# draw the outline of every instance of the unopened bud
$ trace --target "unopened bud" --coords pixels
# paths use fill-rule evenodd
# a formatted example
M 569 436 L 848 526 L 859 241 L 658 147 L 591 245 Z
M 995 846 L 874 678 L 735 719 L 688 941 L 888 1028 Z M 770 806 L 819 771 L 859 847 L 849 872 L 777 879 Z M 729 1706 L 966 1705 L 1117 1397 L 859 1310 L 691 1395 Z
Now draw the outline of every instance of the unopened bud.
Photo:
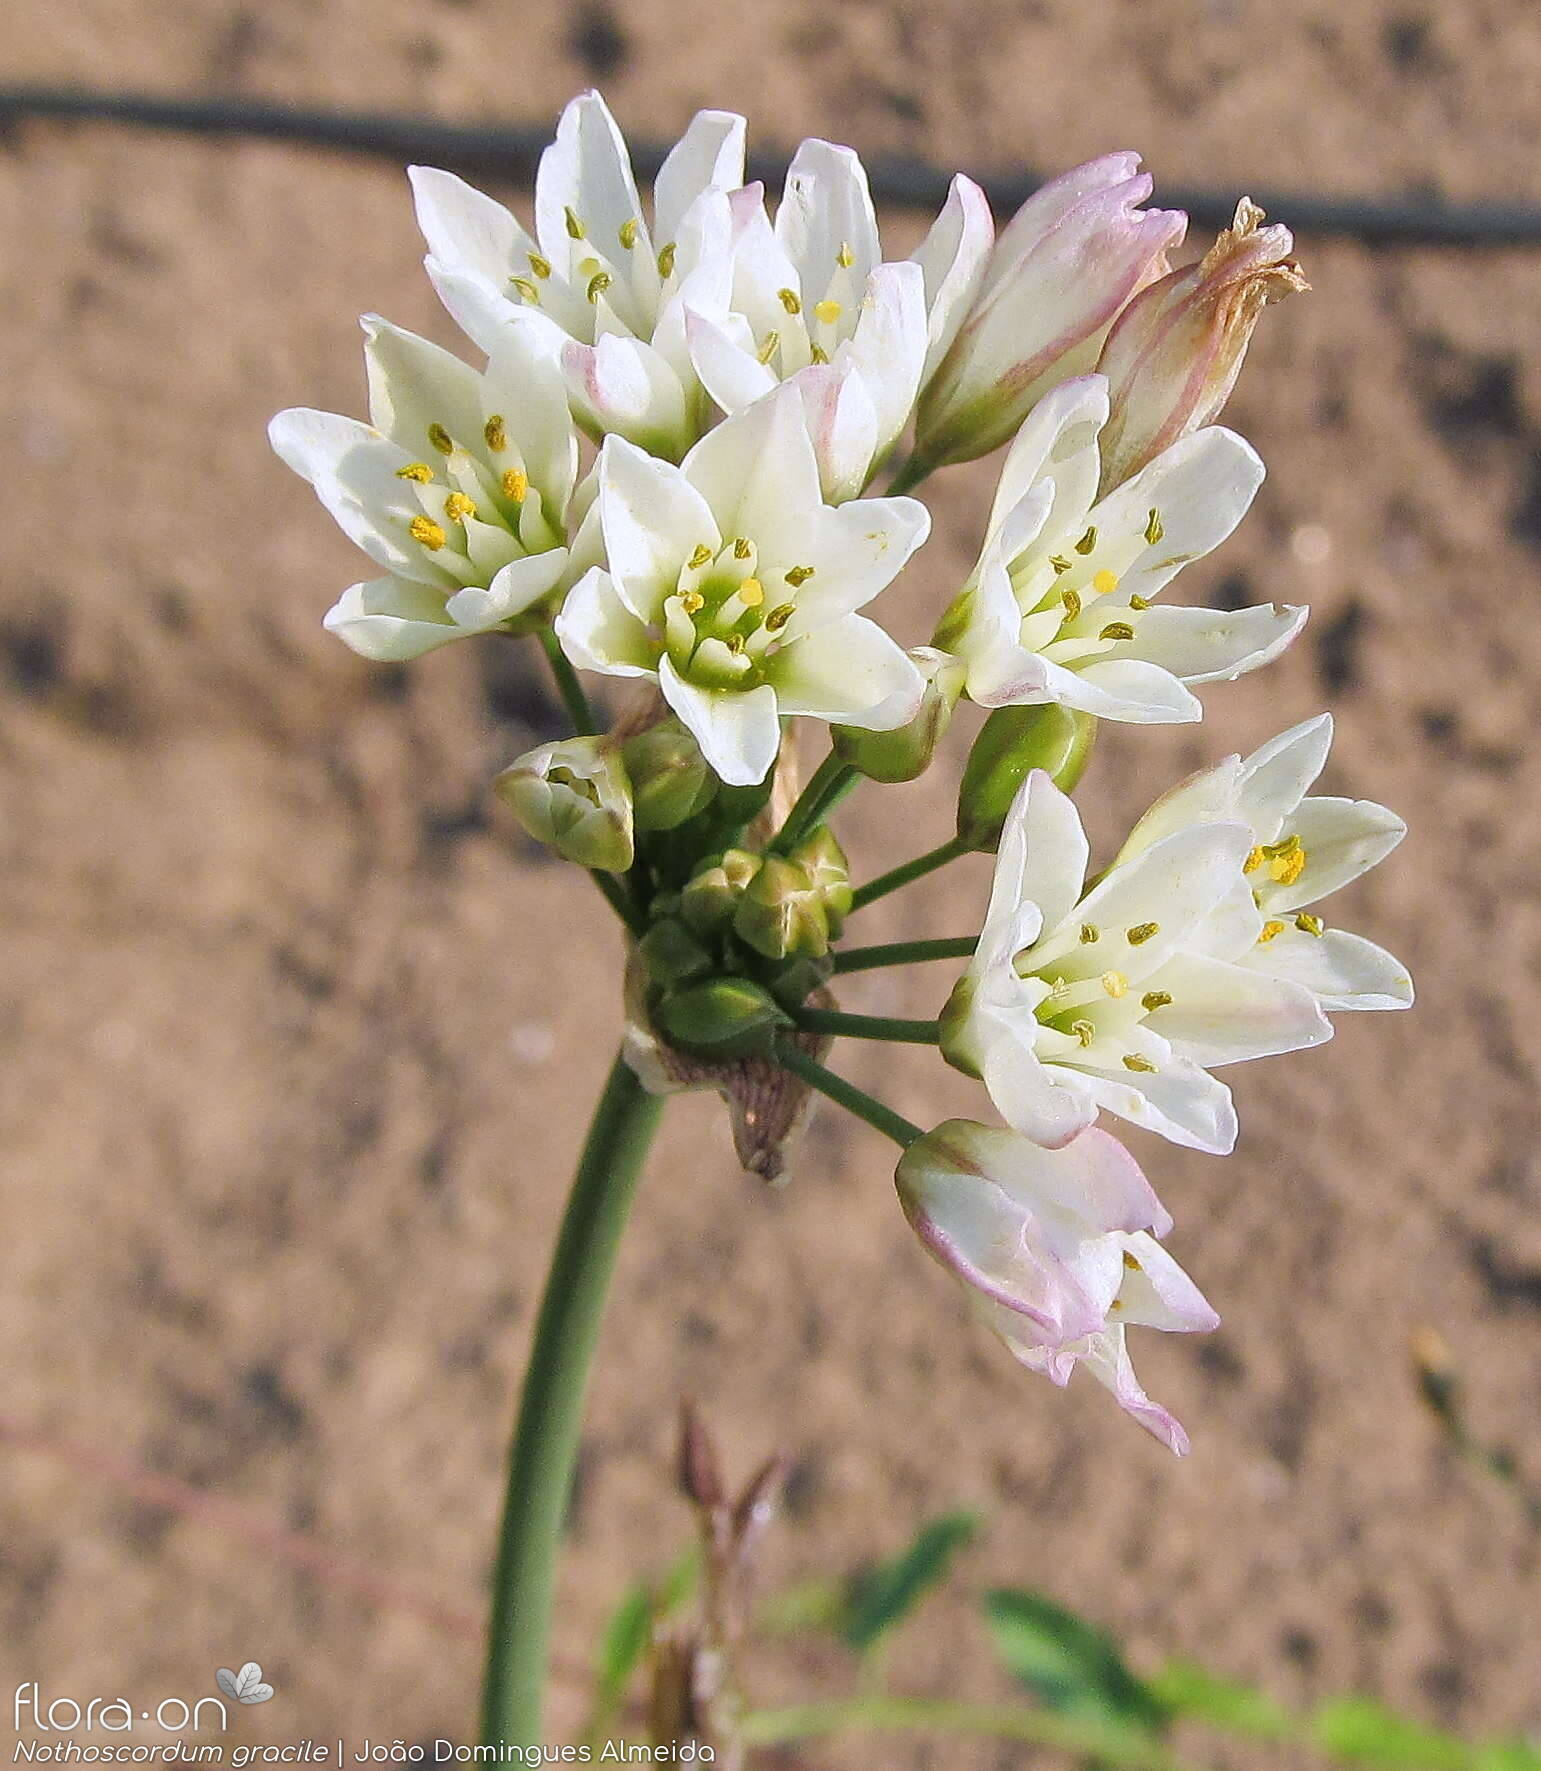
M 838 725 L 832 729 L 833 745 L 840 758 L 870 778 L 887 783 L 899 783 L 917 778 L 928 766 L 937 747 L 948 728 L 967 674 L 963 661 L 933 647 L 917 647 L 908 654 L 926 679 L 920 710 L 908 724 L 893 730 L 878 731 Z
M 1001 707 L 990 714 L 978 734 L 964 769 L 958 804 L 958 840 L 974 850 L 994 851 L 998 844 L 1001 830 L 1021 783 L 1032 769 L 1043 769 L 1063 792 L 1071 792 L 1081 776 L 1095 738 L 1097 721 L 1089 714 L 1052 704 Z
M 718 785 L 693 736 L 676 720 L 668 719 L 625 741 L 622 753 L 632 785 L 635 826 L 640 831 L 671 830 L 705 808 Z
M 654 1014 L 657 1025 L 670 1044 L 688 1053 L 719 1061 L 769 1052 L 776 1029 L 790 1025 L 790 1019 L 761 988 L 746 979 L 719 977 L 666 994 Z
M 1120 315 L 1103 345 L 1097 369 L 1109 378 L 1110 416 L 1101 433 L 1102 496 L 1126 480 L 1181 437 L 1215 419 L 1233 388 L 1257 320 L 1266 304 L 1309 287 L 1293 255 L 1293 236 L 1282 224 L 1263 226 L 1264 211 L 1243 197 L 1232 222 L 1201 261 L 1147 285 Z
M 493 789 L 511 809 L 529 835 L 586 868 L 625 873 L 634 856 L 632 800 L 627 773 L 618 748 L 605 737 L 578 737 L 537 747 L 494 778 Z
M 850 912 L 853 898 L 848 861 L 841 846 L 828 826 L 822 826 L 792 852 L 791 860 L 803 868 L 824 909 L 830 936 L 838 936 L 845 916 Z
M 762 857 L 750 851 L 730 848 L 718 860 L 702 866 L 680 893 L 680 912 L 687 924 L 699 934 L 710 934 L 723 930 L 732 919 L 744 891 L 762 867 Z
M 671 919 L 656 922 L 638 942 L 639 955 L 646 969 L 650 982 L 666 988 L 674 987 L 705 975 L 712 970 L 712 957 L 681 922 Z
M 734 913 L 733 931 L 752 948 L 770 959 L 801 955 L 818 957 L 828 949 L 829 923 L 823 901 L 804 867 L 781 856 L 769 856 L 746 888 Z

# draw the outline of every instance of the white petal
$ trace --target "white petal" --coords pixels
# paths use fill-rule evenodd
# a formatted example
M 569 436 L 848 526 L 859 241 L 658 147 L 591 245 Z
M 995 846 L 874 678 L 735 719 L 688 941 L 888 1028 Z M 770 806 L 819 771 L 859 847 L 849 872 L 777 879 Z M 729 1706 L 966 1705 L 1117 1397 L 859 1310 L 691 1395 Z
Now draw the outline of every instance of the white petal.
M 1219 1326 L 1220 1318 L 1184 1270 L 1152 1235 L 1142 1230 L 1120 1238 L 1127 1253 L 1139 1264 L 1133 1269 L 1123 1262 L 1125 1275 L 1119 1293 L 1121 1322 L 1125 1325 L 1149 1327 L 1167 1332 L 1210 1332 Z
M 1410 1007 L 1414 999 L 1413 985 L 1405 967 L 1391 954 L 1362 937 L 1345 931 L 1329 930 L 1319 937 L 1288 927 L 1268 942 L 1254 946 L 1241 964 L 1290 981 L 1315 993 L 1324 1008 L 1331 1011 L 1396 1009 Z
M 1108 1111 L 1180 1145 L 1215 1154 L 1228 1154 L 1234 1147 L 1238 1127 L 1229 1088 L 1195 1064 L 1175 1057 L 1168 1057 L 1154 1073 L 1135 1073 L 1126 1070 L 1078 1073 L 1090 1096 Z
M 732 191 L 743 184 L 746 124 L 742 116 L 724 111 L 704 110 L 697 113 L 658 171 L 654 187 L 655 237 L 660 246 L 677 241 L 681 222 L 694 200 L 710 186 Z
M 654 676 L 659 646 L 648 638 L 646 629 L 619 596 L 609 574 L 597 566 L 589 570 L 569 592 L 553 625 L 564 651 L 577 668 L 621 676 Z
M 639 620 L 657 620 L 665 597 L 675 589 L 682 568 L 700 545 L 716 553 L 724 540 L 708 504 L 675 465 L 655 459 L 617 436 L 607 440 L 599 461 L 600 489 L 599 508 L 610 570 L 619 593 Z
M 673 368 L 658 351 L 639 339 L 606 332 L 591 346 L 569 339 L 561 346 L 561 365 L 575 413 L 592 432 L 620 435 L 650 453 L 672 461 L 682 452 L 692 432 L 686 392 Z
M 516 560 L 499 570 L 485 589 L 475 586 L 463 588 L 448 599 L 444 610 L 455 623 L 468 631 L 484 631 L 526 611 L 556 587 L 566 569 L 568 556 L 565 549 L 555 549 Z
M 822 496 L 833 505 L 861 496 L 873 469 L 880 449 L 880 420 L 866 379 L 849 355 L 843 353 L 840 363 L 829 365 L 811 365 L 789 378 L 803 401 L 805 421 L 817 458 Z
M 1094 498 L 1101 468 L 1097 437 L 1108 416 L 1109 402 L 1107 379 L 1094 374 L 1067 380 L 1040 400 L 1025 420 L 1005 458 L 986 531 L 994 535 L 1025 496 L 1045 480 L 1053 486 L 1054 497 L 1048 522 L 1055 534 L 1079 532 Z
M 849 360 L 862 375 L 878 416 L 878 452 L 886 452 L 907 424 L 920 388 L 927 350 L 927 329 L 923 273 L 918 265 L 902 263 L 878 266 L 869 279 L 853 333 L 838 355 Z
M 1097 1119 L 1097 1102 L 1084 1077 L 1062 1067 L 1044 1065 L 1037 1056 L 1024 1029 L 1024 1037 L 991 1037 L 984 1050 L 980 1073 L 992 1101 L 1007 1123 L 1029 1140 L 1048 1149 L 1061 1149 L 1089 1129 Z
M 491 353 L 481 392 L 484 417 L 503 416 L 508 434 L 517 447 L 529 477 L 558 521 L 563 520 L 575 485 L 579 459 L 578 439 L 569 413 L 565 384 L 558 364 L 527 327 L 507 327 Z
M 1272 842 L 1284 828 L 1284 820 L 1294 812 L 1324 766 L 1332 743 L 1333 723 L 1330 713 L 1323 713 L 1273 738 L 1244 760 L 1239 783 L 1238 814 L 1251 824 L 1260 842 Z
M 497 288 L 513 274 L 528 274 L 528 258 L 535 244 L 509 210 L 452 173 L 416 165 L 408 169 L 418 222 L 431 255 L 448 269 L 475 272 Z
M 481 375 L 445 349 L 372 315 L 365 315 L 361 322 L 366 338 L 365 350 L 371 419 L 375 426 L 415 457 L 433 454 L 428 427 L 438 423 L 464 449 L 480 444 L 484 417 L 481 398 Z
M 1075 671 L 1045 661 L 1048 684 L 1047 698 L 1104 719 L 1143 724 L 1188 723 L 1202 719 L 1202 705 L 1176 677 L 1158 665 L 1136 659 L 1099 658 Z
M 624 138 L 599 93 L 590 91 L 572 100 L 562 112 L 554 142 L 543 152 L 537 172 L 535 191 L 536 229 L 544 255 L 563 272 L 584 250 L 583 242 L 572 240 L 567 231 L 566 210 L 571 207 L 588 234 L 608 253 L 615 248 L 621 227 L 630 220 L 642 227 L 637 250 L 651 249 Z
M 1332 1037 L 1332 1028 L 1310 990 L 1245 967 L 1191 953 L 1178 955 L 1144 982 L 1172 995 L 1172 1003 L 1149 1014 L 1146 1025 L 1169 1042 L 1177 1054 L 1207 1068 L 1317 1046 Z
M 928 345 L 922 379 L 930 378 L 953 341 L 981 288 L 994 236 L 993 221 L 986 193 L 972 180 L 961 174 L 954 176 L 946 203 L 913 257 L 924 273 L 928 323 Z
M 1308 861 L 1294 884 L 1286 887 L 1266 880 L 1259 885 L 1267 912 L 1285 914 L 1318 901 L 1364 873 L 1391 852 L 1406 835 L 1406 824 L 1396 814 L 1373 802 L 1314 796 L 1303 801 L 1287 820 L 1288 831 L 1299 836 Z
M 776 234 L 809 286 L 821 294 L 836 271 L 839 254 L 847 247 L 854 261 L 849 270 L 857 287 L 862 287 L 880 259 L 877 222 L 861 160 L 851 149 L 811 138 L 800 145 L 790 165 L 775 225 Z
M 394 576 L 351 585 L 325 617 L 322 624 L 358 654 L 374 661 L 393 662 L 415 658 L 466 634 L 445 612 L 443 593 Z
M 682 464 L 684 474 L 710 505 L 725 536 L 746 536 L 757 542 L 762 558 L 784 533 L 790 540 L 800 534 L 809 514 L 822 505 L 818 469 L 797 389 L 784 384 L 752 406 L 724 420 L 697 443 Z
M 761 540 L 760 564 L 768 580 L 796 566 L 812 566 L 815 574 L 797 589 L 797 610 L 784 631 L 789 640 L 827 624 L 866 605 L 895 578 L 929 534 L 930 512 L 917 499 L 899 497 L 855 500 L 838 507 L 819 506 L 807 513 L 801 526 Z
M 925 681 L 907 654 L 875 622 L 853 613 L 782 649 L 768 664 L 765 678 L 774 686 L 781 713 L 821 718 L 868 729 L 890 729 L 907 724 L 918 713 Z
M 725 784 L 748 786 L 762 782 L 774 764 L 779 751 L 781 735 L 775 691 L 767 684 L 748 691 L 702 689 L 682 677 L 666 654 L 659 665 L 659 682 L 666 702 L 694 736 L 706 760 Z
M 1031 770 L 1016 794 L 1002 831 L 1001 850 L 1005 854 L 1009 842 L 1015 855 L 1020 844 L 1020 862 L 1009 861 L 1004 871 L 1007 885 L 1015 890 L 1017 901 L 1030 901 L 1039 909 L 1042 927 L 1052 931 L 1068 918 L 1080 898 L 1089 858 L 1089 847 L 1075 803 L 1042 769 Z M 1004 908 L 992 896 L 991 915 Z
M 1190 825 L 1235 820 L 1248 822 L 1256 836 L 1256 825 L 1238 809 L 1238 788 L 1242 772 L 1242 759 L 1235 754 L 1210 767 L 1196 772 L 1158 798 L 1139 819 L 1118 854 L 1114 865 L 1129 859 L 1162 838 Z
M 431 255 L 424 260 L 425 269 L 446 311 L 471 341 L 489 355 L 497 347 L 505 328 L 525 323 L 542 335 L 546 351 L 556 360 L 567 334 L 543 313 L 510 300 L 504 283 L 496 283 L 479 273 L 463 270 Z
M 1121 1408 L 1156 1439 L 1179 1457 L 1188 1455 L 1190 1442 L 1185 1429 L 1167 1409 L 1150 1398 L 1138 1381 L 1128 1354 L 1124 1332 L 1121 1328 L 1110 1333 L 1094 1337 L 1082 1361 L 1094 1377 L 1111 1392 Z
M 1043 184 L 1022 204 L 1000 235 L 984 281 L 983 293 L 988 293 L 1011 275 L 1022 250 L 1060 222 L 1086 197 L 1130 183 L 1139 173 L 1141 157 L 1137 152 L 1112 152 L 1078 166 Z
M 684 315 L 687 344 L 692 367 L 708 394 L 728 414 L 736 413 L 771 391 L 778 381 L 772 370 L 758 360 L 748 329 L 740 316 L 730 316 L 719 322 L 688 309 Z M 734 320 L 744 335 L 735 337 Z
M 1135 638 L 1115 643 L 1098 661 L 1103 665 L 1128 659 L 1153 664 L 1186 684 L 1230 681 L 1273 660 L 1290 644 L 1304 624 L 1309 611 L 1303 606 L 1259 605 L 1232 612 L 1159 604 L 1134 616 Z

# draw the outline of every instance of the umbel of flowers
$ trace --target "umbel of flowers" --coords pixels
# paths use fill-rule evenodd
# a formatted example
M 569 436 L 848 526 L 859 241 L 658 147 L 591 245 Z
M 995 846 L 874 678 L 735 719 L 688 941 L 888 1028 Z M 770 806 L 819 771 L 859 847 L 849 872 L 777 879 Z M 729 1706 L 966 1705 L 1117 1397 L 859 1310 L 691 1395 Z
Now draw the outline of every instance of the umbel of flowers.
M 495 785 L 529 834 L 589 871 L 628 930 L 626 1061 L 649 1089 L 716 1088 L 729 1104 L 745 1165 L 773 1177 L 814 1090 L 853 1110 L 899 1143 L 898 1196 L 917 1235 L 1019 1362 L 1062 1386 L 1082 1367 L 1175 1452 L 1186 1435 L 1133 1375 L 1129 1330 L 1206 1331 L 1216 1314 L 1163 1246 L 1173 1220 L 1108 1124 L 1124 1121 L 1196 1150 L 1230 1153 L 1238 1128 L 1224 1067 L 1329 1040 L 1335 1013 L 1410 1005 L 1406 970 L 1375 944 L 1328 924 L 1324 899 L 1390 853 L 1405 827 L 1379 805 L 1310 793 L 1332 740 L 1325 714 L 1159 795 L 1116 854 L 1094 866 L 1072 793 L 1101 720 L 1146 725 L 1200 720 L 1202 689 L 1267 664 L 1300 632 L 1303 608 L 1210 609 L 1181 598 L 1178 579 L 1242 521 L 1264 475 L 1257 452 L 1216 421 L 1265 304 L 1304 285 L 1288 235 L 1246 200 L 1207 256 L 1172 269 L 1187 218 L 1145 206 L 1152 187 L 1134 154 L 1109 154 L 1044 186 L 998 233 L 980 189 L 961 175 L 918 251 L 886 259 L 861 162 L 849 149 L 811 140 L 795 152 L 779 202 L 745 180 L 743 119 L 703 111 L 670 152 L 646 204 L 610 111 L 594 93 L 569 105 L 536 176 L 532 226 L 447 173 L 412 172 L 432 284 L 480 356 L 474 364 L 372 317 L 364 320 L 369 421 L 304 410 L 279 414 L 271 439 L 379 572 L 343 591 L 325 625 L 366 658 L 403 660 L 466 636 L 532 636 L 546 653 L 575 731 L 512 762 Z M 927 770 L 963 697 L 991 710 L 963 768 L 955 839 L 857 884 L 830 819 L 857 781 L 909 781 Z M 933 471 L 1004 446 L 997 493 L 967 580 L 933 586 L 931 631 L 905 639 L 882 624 L 883 593 L 924 548 L 930 516 L 914 493 Z M 918 1041 L 973 1079 L 999 1124 L 954 1119 L 926 1133 L 824 1065 L 839 1036 Z M 860 909 L 958 855 L 995 850 L 995 878 L 978 935 L 863 948 L 847 938 Z M 849 971 L 951 959 L 961 970 L 938 1020 L 902 1021 L 842 1013 L 831 987 Z M 796 729 L 825 725 L 828 751 L 797 792 Z M 581 676 L 620 692 L 598 717 Z

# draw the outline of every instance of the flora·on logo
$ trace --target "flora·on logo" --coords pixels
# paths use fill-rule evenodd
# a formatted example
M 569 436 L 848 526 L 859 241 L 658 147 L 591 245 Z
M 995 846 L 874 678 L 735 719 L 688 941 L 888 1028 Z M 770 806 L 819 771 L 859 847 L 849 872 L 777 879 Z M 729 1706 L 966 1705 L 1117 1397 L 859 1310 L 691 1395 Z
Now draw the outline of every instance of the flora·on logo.
M 132 1728 L 137 1717 L 127 1699 L 93 1697 L 83 1704 L 68 1695 L 44 1700 L 37 1680 L 18 1685 L 13 1694 L 13 1728 L 20 1735 L 24 1716 L 30 1717 L 27 1727 L 36 1732 L 63 1732 L 90 1731 L 126 1732 Z M 165 1698 L 152 1710 L 141 1711 L 137 1720 L 153 1721 L 167 1733 L 201 1728 L 203 1707 L 210 1704 L 218 1714 L 218 1725 L 222 1730 L 229 1725 L 225 1703 L 214 1697 L 202 1698 L 192 1705 L 180 1697 Z

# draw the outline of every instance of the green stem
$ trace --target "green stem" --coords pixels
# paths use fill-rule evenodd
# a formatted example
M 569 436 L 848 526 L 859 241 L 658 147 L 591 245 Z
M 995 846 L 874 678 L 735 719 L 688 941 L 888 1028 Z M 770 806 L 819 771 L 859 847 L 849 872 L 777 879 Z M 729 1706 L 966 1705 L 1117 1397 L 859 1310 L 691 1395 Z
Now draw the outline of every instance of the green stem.
M 542 1298 L 509 1460 L 505 1503 L 495 1570 L 483 1709 L 482 1744 L 526 1747 L 538 1744 L 558 1553 L 578 1450 L 585 1388 L 613 1266 L 629 1206 L 661 1112 L 662 1100 L 646 1093 L 624 1060 L 618 1057 L 599 1101 L 576 1173 Z
M 599 870 L 589 870 L 591 878 L 623 923 L 633 935 L 640 935 L 646 927 L 646 920 L 635 904 L 625 886 L 616 875 Z
M 1182 1771 L 1178 1761 L 1163 1745 L 1125 1730 L 1083 1722 L 1026 1706 L 988 1705 L 942 1699 L 874 1694 L 847 1699 L 755 1712 L 743 1717 L 742 1730 L 747 1743 L 762 1745 L 785 1744 L 855 1729 L 891 1732 L 921 1730 L 1020 1741 L 1093 1758 L 1100 1764 L 1138 1771 Z
M 875 1016 L 814 1008 L 803 1008 L 796 1011 L 794 1019 L 803 1030 L 835 1036 L 847 1036 L 888 1042 L 933 1045 L 939 1042 L 938 1021 Z
M 825 1068 L 790 1039 L 777 1042 L 775 1057 L 781 1066 L 799 1076 L 818 1092 L 845 1108 L 905 1149 L 923 1135 L 919 1128 L 850 1082 Z
M 770 846 L 771 853 L 787 854 L 825 822 L 835 807 L 854 787 L 861 778 L 860 771 L 844 762 L 833 749 L 823 760 L 801 792 L 782 828 Z
M 834 973 L 845 974 L 927 961 L 970 957 L 977 947 L 978 936 L 930 939 L 880 944 L 837 951 L 834 956 Z
M 561 700 L 577 736 L 591 736 L 597 733 L 599 726 L 574 667 L 566 656 L 553 629 L 543 626 L 539 632 L 540 641 L 549 663 Z
M 878 899 L 972 851 L 960 838 L 955 837 L 938 847 L 873 879 L 853 893 L 852 912 Z
M 884 492 L 884 496 L 897 496 L 910 492 L 927 478 L 933 470 L 932 466 L 924 461 L 916 454 L 912 454 L 896 472 L 893 479 Z

